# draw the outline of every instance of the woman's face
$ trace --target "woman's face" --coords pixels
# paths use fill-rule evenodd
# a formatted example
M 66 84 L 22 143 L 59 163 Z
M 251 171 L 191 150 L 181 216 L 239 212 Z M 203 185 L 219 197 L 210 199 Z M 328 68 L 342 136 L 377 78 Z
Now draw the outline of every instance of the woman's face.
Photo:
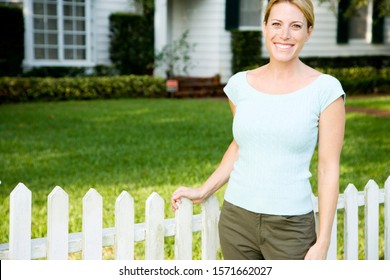
M 263 33 L 265 38 L 266 46 L 270 54 L 271 59 L 282 62 L 288 62 L 297 58 L 305 43 L 310 37 L 312 31 L 312 27 L 308 28 L 306 19 L 298 7 L 287 2 L 281 2 L 274 5 L 271 10 L 267 23 L 263 22 Z

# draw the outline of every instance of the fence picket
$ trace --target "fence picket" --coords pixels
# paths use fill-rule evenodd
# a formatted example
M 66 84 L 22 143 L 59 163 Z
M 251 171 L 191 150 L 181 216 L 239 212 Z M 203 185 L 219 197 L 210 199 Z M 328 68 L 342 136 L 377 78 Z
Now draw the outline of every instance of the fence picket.
M 15 189 L 11 192 L 10 197 L 10 217 L 9 258 L 16 260 L 27 260 L 31 259 L 31 218 L 32 196 L 31 192 L 23 183 L 19 183 Z
M 83 210 L 82 221 L 83 243 L 82 256 L 84 260 L 100 260 L 102 257 L 102 205 L 103 207 L 102 198 L 100 195 L 95 189 L 91 188 L 83 198 Z
M 217 255 L 217 251 L 219 246 L 218 224 L 220 211 L 218 199 L 213 195 L 207 199 L 207 201 L 203 203 L 202 208 L 202 260 L 215 260 Z
M 53 190 L 48 197 L 48 205 L 47 228 L 47 259 L 58 260 L 64 260 L 68 259 L 68 237 L 69 203 L 68 196 L 66 192 L 60 187 L 56 186 Z
M 344 206 L 345 210 L 344 217 L 344 259 L 349 260 L 358 260 L 358 192 L 356 188 L 353 184 L 349 184 L 346 189 L 344 193 Z
M 193 203 L 188 199 L 182 197 L 180 207 L 175 213 L 175 239 L 174 252 L 176 260 L 192 260 L 192 223 L 193 207 Z
M 379 192 L 378 185 L 372 180 L 370 180 L 365 187 L 365 249 L 365 259 L 370 260 L 378 260 L 378 248 L 379 240 L 378 242 L 379 230 Z
M 148 198 L 146 202 L 145 219 L 146 226 L 145 241 L 145 260 L 164 260 L 164 201 L 158 194 L 154 192 Z
M 384 196 L 384 247 L 384 259 L 386 260 L 390 260 L 390 175 L 385 182 L 384 191 L 385 191 Z
M 115 206 L 115 244 L 114 248 L 115 254 L 115 259 L 120 260 L 134 260 L 134 199 L 130 196 L 128 192 L 123 191 L 117 199 Z

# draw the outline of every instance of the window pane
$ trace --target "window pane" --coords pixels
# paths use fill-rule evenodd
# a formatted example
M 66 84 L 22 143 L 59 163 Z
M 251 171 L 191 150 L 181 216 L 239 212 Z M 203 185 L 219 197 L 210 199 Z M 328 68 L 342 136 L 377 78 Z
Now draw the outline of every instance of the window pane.
M 85 59 L 86 58 L 85 51 L 84 49 L 80 49 L 76 50 L 76 59 L 81 60 Z
M 73 35 L 64 35 L 64 44 L 67 45 L 73 45 L 74 43 L 73 39 Z
M 84 17 L 85 15 L 85 10 L 83 6 L 78 6 L 76 7 L 75 16 L 80 17 Z
M 64 30 L 67 31 L 72 31 L 73 29 L 73 21 L 69 20 L 64 20 Z
M 36 15 L 43 15 L 44 13 L 44 7 L 42 3 L 35 3 L 34 1 L 33 6 L 33 13 Z
M 243 26 L 248 27 L 257 27 L 259 28 L 261 24 L 260 16 L 261 8 L 260 1 L 258 0 L 243 0 L 241 1 L 240 2 L 240 26 L 243 27 Z
M 42 33 L 34 33 L 34 44 L 42 44 L 46 43 L 44 41 L 44 34 Z
M 350 26 L 350 39 L 364 39 L 366 38 L 367 24 L 367 17 L 368 11 L 367 6 L 366 6 L 357 10 L 353 16 L 351 17 Z
M 47 30 L 52 30 L 57 31 L 57 19 L 48 19 L 47 22 Z
M 75 43 L 75 45 L 84 46 L 85 44 L 85 36 L 83 35 L 76 35 L 74 39 L 75 39 L 74 45 Z
M 33 28 L 36 30 L 39 29 L 43 30 L 41 29 L 44 29 L 44 20 L 41 18 L 34 18 L 33 24 Z
M 58 52 L 56 48 L 52 48 L 48 49 L 48 57 L 46 58 L 51 59 L 58 59 Z
M 78 20 L 76 21 L 75 22 L 75 28 L 76 26 L 75 30 L 80 31 L 84 31 L 85 29 L 85 21 Z
M 65 49 L 64 55 L 65 59 L 71 60 L 75 57 L 73 55 L 73 50 L 71 49 Z
M 48 44 L 53 45 L 57 45 L 58 43 L 58 35 L 56 34 L 48 34 Z
M 34 55 L 35 59 L 44 59 L 45 57 L 45 53 L 44 48 L 36 48 L 38 47 L 34 48 Z
M 64 13 L 64 16 L 72 16 L 73 14 L 73 10 L 71 5 L 64 5 L 63 9 Z
M 55 15 L 53 16 L 57 15 L 57 5 L 55 4 L 48 4 L 47 7 L 47 15 Z

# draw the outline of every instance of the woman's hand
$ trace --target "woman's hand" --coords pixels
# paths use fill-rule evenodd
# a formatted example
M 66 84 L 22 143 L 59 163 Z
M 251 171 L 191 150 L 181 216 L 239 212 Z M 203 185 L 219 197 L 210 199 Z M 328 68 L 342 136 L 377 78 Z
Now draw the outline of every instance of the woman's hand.
M 323 244 L 317 241 L 317 243 L 316 243 L 310 248 L 305 257 L 305 260 L 325 260 L 327 256 L 327 253 L 329 245 L 327 244 Z
M 172 194 L 171 199 L 171 206 L 173 211 L 176 211 L 179 207 L 180 202 L 181 204 L 181 198 L 184 197 L 191 200 L 194 204 L 201 203 L 207 198 L 204 194 L 200 188 L 192 188 L 181 186 Z

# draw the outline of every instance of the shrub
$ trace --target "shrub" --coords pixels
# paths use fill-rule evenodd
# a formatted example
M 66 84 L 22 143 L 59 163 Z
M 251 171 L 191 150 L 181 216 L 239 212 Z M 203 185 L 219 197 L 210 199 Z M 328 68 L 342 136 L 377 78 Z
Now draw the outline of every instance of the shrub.
M 388 75 L 390 72 L 390 68 L 376 69 L 373 67 L 352 67 L 350 68 L 316 68 L 321 72 L 329 74 L 339 79 L 343 87 L 347 94 L 354 95 L 358 94 L 381 93 L 387 93 L 390 86 L 390 76 Z
M 165 79 L 148 76 L 141 76 L 129 75 L 127 76 L 99 77 L 80 77 L 72 78 L 68 77 L 60 78 L 20 78 L 4 77 L 0 78 L 0 103 L 13 102 L 22 102 L 42 100 L 47 101 L 70 100 L 103 99 L 102 98 L 131 98 L 146 97 L 166 97 Z
M 150 18 L 145 16 L 126 13 L 115 13 L 110 15 L 110 58 L 116 68 L 121 75 L 131 74 L 142 75 L 147 74 L 151 74 L 154 61 L 154 27 L 153 22 Z
M 232 56 L 232 72 L 235 73 L 251 65 L 255 62 L 259 61 L 261 56 L 261 31 L 243 31 L 235 30 L 231 32 L 231 42 Z

